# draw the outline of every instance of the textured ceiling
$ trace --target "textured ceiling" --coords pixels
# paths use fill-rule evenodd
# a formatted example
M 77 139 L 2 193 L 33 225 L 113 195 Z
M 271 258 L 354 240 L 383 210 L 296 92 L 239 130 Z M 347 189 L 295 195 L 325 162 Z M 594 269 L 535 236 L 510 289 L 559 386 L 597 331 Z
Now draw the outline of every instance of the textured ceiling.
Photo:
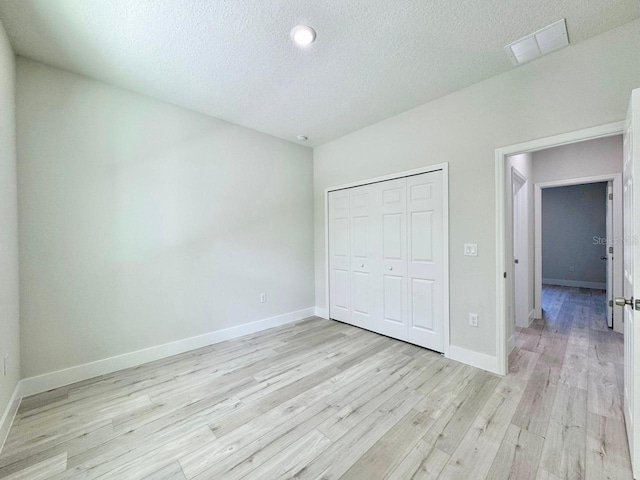
M 565 16 L 572 45 L 640 17 L 638 0 L 177 0 L 0 0 L 0 17 L 18 54 L 289 140 L 301 133 L 309 137 L 308 145 L 318 145 L 405 110 L 513 68 L 503 49 L 505 45 Z M 318 35 L 316 43 L 303 51 L 292 43 L 288 33 L 295 24 L 313 25 Z

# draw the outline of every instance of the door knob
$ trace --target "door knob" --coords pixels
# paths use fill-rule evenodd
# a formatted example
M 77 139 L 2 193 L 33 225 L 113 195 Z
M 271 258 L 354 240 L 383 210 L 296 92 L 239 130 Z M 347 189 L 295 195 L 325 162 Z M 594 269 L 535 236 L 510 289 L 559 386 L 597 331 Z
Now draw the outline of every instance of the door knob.
M 608 257 L 605 255 L 606 256 L 601 256 L 600 259 L 603 260 L 607 260 Z
M 363 265 L 362 263 L 361 268 L 364 268 L 364 264 Z
M 389 267 L 389 271 L 392 271 L 393 269 L 393 267 Z
M 623 297 L 616 297 L 615 299 L 615 303 L 618 307 L 619 306 L 633 305 L 633 296 L 631 299 L 627 299 Z
M 519 264 L 519 259 L 515 259 L 514 262 L 515 264 Z

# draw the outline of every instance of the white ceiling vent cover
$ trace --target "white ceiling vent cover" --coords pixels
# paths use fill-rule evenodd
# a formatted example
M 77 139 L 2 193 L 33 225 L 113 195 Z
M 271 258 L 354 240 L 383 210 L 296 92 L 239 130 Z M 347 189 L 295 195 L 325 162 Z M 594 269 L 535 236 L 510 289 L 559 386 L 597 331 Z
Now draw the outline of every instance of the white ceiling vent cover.
M 520 65 L 541 56 L 569 45 L 569 41 L 567 32 L 565 18 L 558 21 L 512 43 L 504 48 L 514 65 Z

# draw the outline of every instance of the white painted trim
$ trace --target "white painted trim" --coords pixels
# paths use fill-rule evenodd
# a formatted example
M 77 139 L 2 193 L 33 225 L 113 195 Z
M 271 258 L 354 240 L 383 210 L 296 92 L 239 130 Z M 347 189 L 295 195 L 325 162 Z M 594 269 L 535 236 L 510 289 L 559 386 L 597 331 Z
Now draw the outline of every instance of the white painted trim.
M 575 143 L 586 140 L 622 134 L 624 130 L 624 122 L 617 122 L 594 127 L 499 148 L 495 150 L 495 185 L 496 217 L 496 343 L 497 373 L 505 375 L 508 370 L 508 360 L 506 330 L 506 282 L 503 275 L 506 270 L 505 222 L 506 218 L 505 205 L 505 163 L 508 156 L 520 153 L 530 152 L 547 148 Z
M 315 315 L 324 319 L 329 319 L 328 310 L 327 308 L 324 308 L 316 306 L 315 309 Z
M 0 420 L 0 453 L 1 453 L 7 438 L 10 429 L 13 423 L 18 410 L 22 398 L 21 387 L 22 383 L 18 382 L 15 387 L 12 395 L 9 400 L 8 404 Z
M 515 334 L 512 334 L 508 341 L 508 351 L 510 355 L 511 353 L 515 347 Z
M 622 173 L 573 178 L 569 179 L 534 183 L 534 216 L 535 220 L 534 233 L 534 308 L 536 312 L 536 318 L 542 318 L 542 283 L 548 283 L 554 285 L 574 286 L 588 288 L 602 289 L 601 285 L 593 286 L 586 286 L 588 282 L 579 282 L 575 284 L 568 284 L 550 283 L 553 279 L 548 282 L 543 282 L 542 273 L 542 189 L 557 187 L 612 181 L 613 195 L 613 238 L 622 238 L 622 206 L 623 202 L 622 195 Z M 623 266 L 623 255 L 617 255 L 614 248 L 614 259 L 613 263 L 614 277 L 614 287 L 613 298 L 623 296 L 622 292 Z M 614 309 L 614 325 L 622 325 L 622 309 Z M 603 288 L 606 289 L 606 283 Z M 619 281 L 615 281 L 617 277 Z
M 450 283 L 449 240 L 449 163 L 445 162 L 420 168 L 372 178 L 332 187 L 325 188 L 324 195 L 325 220 L 324 224 L 325 232 L 324 238 L 325 244 L 325 302 L 326 318 L 329 318 L 330 299 L 329 268 L 329 225 L 328 221 L 329 213 L 328 196 L 329 192 L 390 180 L 442 170 L 443 174 L 443 179 L 442 183 L 443 191 L 443 255 L 446 260 L 443 266 L 444 302 L 444 355 L 449 358 L 450 340 Z M 322 311 L 321 307 L 316 307 L 318 311 Z
M 571 280 L 558 279 L 542 278 L 542 284 L 558 286 L 577 287 L 593 289 L 606 290 L 606 283 L 577 281 Z
M 501 362 L 498 361 L 498 357 L 496 357 L 482 353 L 451 345 L 449 348 L 449 358 L 490 372 L 500 374 L 499 371 Z
M 304 309 L 224 329 L 193 337 L 124 354 L 68 368 L 21 380 L 21 386 L 20 393 L 23 397 L 43 392 L 84 380 L 168 357 L 221 342 L 301 320 L 315 315 L 314 306 Z
M 539 318 L 541 317 L 536 317 L 536 314 L 535 309 L 532 309 L 529 314 L 529 319 L 527 328 L 529 328 L 533 322 L 533 321 L 535 318 Z

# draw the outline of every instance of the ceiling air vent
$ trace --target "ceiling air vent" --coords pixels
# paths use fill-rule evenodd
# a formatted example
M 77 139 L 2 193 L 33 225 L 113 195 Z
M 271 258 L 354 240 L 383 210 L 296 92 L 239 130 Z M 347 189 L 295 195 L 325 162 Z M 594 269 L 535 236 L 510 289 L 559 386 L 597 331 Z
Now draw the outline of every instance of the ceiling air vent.
M 565 18 L 558 21 L 516 41 L 506 46 L 505 49 L 513 64 L 518 65 L 528 62 L 536 58 L 569 45 L 569 41 L 567 32 Z

